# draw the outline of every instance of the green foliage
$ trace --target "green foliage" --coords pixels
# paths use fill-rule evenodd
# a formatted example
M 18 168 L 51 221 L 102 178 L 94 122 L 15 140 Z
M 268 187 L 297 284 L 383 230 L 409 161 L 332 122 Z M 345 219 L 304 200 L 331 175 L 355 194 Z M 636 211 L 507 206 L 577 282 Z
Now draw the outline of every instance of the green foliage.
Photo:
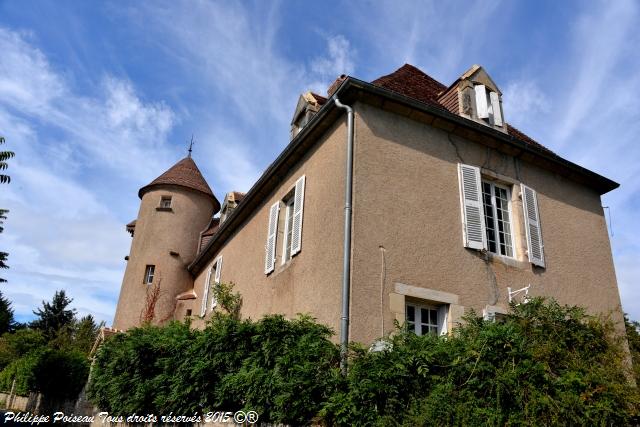
M 259 413 L 261 421 L 301 425 L 319 422 L 329 425 L 535 425 L 625 425 L 637 409 L 638 392 L 627 380 L 621 339 L 614 334 L 612 323 L 588 316 L 581 309 L 536 299 L 514 308 L 503 323 L 486 322 L 472 314 L 448 337 L 420 336 L 400 330 L 391 337 L 381 351 L 373 352 L 351 345 L 349 373 L 345 378 L 340 375 L 338 347 L 330 341 L 332 331 L 304 316 L 291 320 L 278 316 L 268 316 L 258 321 L 241 320 L 228 314 L 216 314 L 204 330 L 191 330 L 189 323 L 172 323 L 165 327 L 145 326 L 109 338 L 98 351 L 88 395 L 98 407 L 113 414 L 144 413 L 204 413 L 211 410 L 253 410 Z
M 0 172 L 8 168 L 8 164 L 6 161 L 15 156 L 14 152 L 10 151 L 0 151 Z M 6 269 L 10 267 L 6 263 L 9 254 L 6 252 L 0 251 L 0 269 Z M 6 215 L 9 211 L 5 209 L 0 209 L 0 233 L 4 230 L 3 225 L 3 221 L 7 219 Z M 10 175 L 0 174 L 0 183 L 10 183 Z M 0 135 L 0 145 L 5 144 L 5 139 Z M 6 279 L 0 278 L 0 283 L 6 282 Z
M 64 328 L 72 325 L 75 319 L 75 309 L 66 309 L 73 300 L 67 297 L 64 290 L 60 290 L 55 292 L 53 299 L 51 303 L 42 301 L 42 307 L 33 312 L 38 318 L 32 322 L 29 327 L 43 331 L 45 337 L 49 340 L 53 339 L 58 333 L 64 333 Z
M 172 323 L 165 327 L 144 326 L 110 338 L 101 346 L 96 358 L 88 393 L 93 402 L 103 410 L 118 414 L 150 412 L 167 413 L 171 411 L 184 414 L 215 409 L 234 410 L 244 408 L 258 411 L 263 419 L 287 423 L 302 423 L 314 416 L 329 393 L 337 375 L 338 349 L 330 340 L 331 330 L 304 317 L 289 321 L 280 316 L 269 316 L 257 322 L 242 320 L 219 314 L 201 331 L 191 330 L 188 323 Z
M 328 421 L 341 425 L 456 425 L 473 426 L 496 425 L 625 425 L 638 406 L 637 390 L 629 384 L 625 375 L 624 355 L 619 338 L 614 337 L 612 323 L 587 316 L 581 308 L 561 306 L 554 302 L 545 303 L 542 299 L 536 299 L 526 304 L 512 307 L 512 312 L 503 323 L 486 322 L 472 314 L 465 318 L 465 323 L 446 339 L 431 336 L 419 337 L 406 333 L 397 334 L 391 341 L 392 351 L 377 353 L 365 353 L 354 359 L 348 377 L 348 387 L 333 396 L 322 411 Z
M 0 335 L 13 330 L 16 326 L 14 318 L 14 312 L 11 306 L 11 302 L 6 298 L 2 294 L 0 291 Z
M 77 396 L 86 382 L 89 370 L 89 364 L 87 358 L 80 352 L 57 350 L 45 347 L 41 347 L 12 362 L 0 372 L 0 389 L 9 393 L 15 378 L 15 386 L 14 393 L 21 395 L 27 395 L 31 391 L 41 392 L 50 399 L 61 400 Z
M 7 160 L 14 157 L 15 153 L 11 151 L 0 151 L 0 170 L 4 170 L 8 168 Z M 0 183 L 10 183 L 10 178 L 8 175 L 0 174 Z M 0 135 L 0 145 L 5 144 L 5 138 Z
M 217 392 L 219 403 L 229 402 L 225 405 L 233 410 L 241 409 L 257 411 L 265 419 L 275 423 L 282 423 L 298 425 L 308 422 L 319 412 L 321 405 L 334 390 L 338 376 L 336 368 L 339 363 L 339 353 L 337 348 L 329 339 L 332 333 L 328 327 L 315 323 L 311 318 L 303 316 L 293 320 L 287 320 L 280 316 L 268 316 L 255 324 L 255 332 L 251 339 L 251 345 L 239 369 L 224 376 Z
M 46 341 L 41 331 L 29 329 L 20 329 L 12 333 L 5 333 L 0 338 L 0 369 L 4 369 L 9 364 L 13 361 L 45 347 Z
M 23 396 L 28 395 L 29 391 L 34 390 L 36 381 L 34 373 L 34 370 L 44 349 L 33 352 L 12 362 L 0 372 L 0 390 L 4 392 L 10 392 L 15 381 L 14 393 Z
M 50 399 L 57 400 L 73 399 L 78 395 L 86 383 L 89 371 L 89 362 L 85 355 L 78 351 L 66 351 L 47 348 L 46 350 L 39 352 L 32 369 L 33 381 L 32 386 L 29 390 L 40 392 Z
M 221 308 L 229 315 L 234 318 L 238 319 L 240 315 L 240 311 L 242 304 L 242 297 L 238 292 L 233 293 L 234 283 L 218 283 L 213 288 L 214 299 L 219 303 Z
M 50 402 L 73 398 L 80 392 L 86 382 L 89 370 L 88 354 L 92 346 L 99 328 L 92 316 L 86 316 L 76 322 L 74 311 L 66 309 L 71 300 L 61 291 L 56 293 L 52 303 L 43 303 L 43 309 L 38 311 L 39 318 L 31 324 L 37 329 L 26 328 L 4 333 L 0 338 L 0 390 L 9 391 L 15 380 L 17 394 L 25 395 L 32 391 L 43 393 Z
M 640 323 L 636 321 L 630 321 L 626 314 L 624 318 L 625 322 L 626 334 L 633 365 L 634 377 L 636 382 L 640 387 Z

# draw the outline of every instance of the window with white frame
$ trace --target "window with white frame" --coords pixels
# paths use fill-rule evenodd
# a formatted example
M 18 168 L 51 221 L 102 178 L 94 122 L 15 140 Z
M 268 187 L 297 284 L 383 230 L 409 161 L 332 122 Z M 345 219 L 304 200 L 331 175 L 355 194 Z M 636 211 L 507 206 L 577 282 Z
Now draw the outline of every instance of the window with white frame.
M 519 196 L 522 200 L 523 220 L 522 225 L 526 233 L 527 243 L 526 254 L 531 264 L 545 269 L 544 247 L 537 191 L 522 183 L 517 187 L 506 187 L 492 181 L 483 181 L 480 167 L 459 163 L 458 168 L 463 238 L 464 247 L 481 251 L 488 251 L 510 257 L 516 257 L 513 242 L 511 200 L 511 188 L 519 188 Z
M 269 214 L 267 234 L 267 239 L 265 247 L 265 274 L 269 274 L 275 269 L 276 259 L 277 240 L 279 224 L 279 214 L 282 204 L 286 208 L 285 212 L 284 231 L 284 238 L 282 256 L 282 263 L 285 263 L 301 251 L 304 199 L 306 179 L 304 175 L 296 180 L 294 188 L 285 198 L 274 203 L 269 209 Z
M 437 335 L 446 334 L 447 328 L 447 319 L 448 305 L 444 304 L 439 306 L 413 303 L 407 303 L 405 307 L 406 321 L 408 331 L 413 332 L 417 335 L 421 335 L 432 334 Z
M 153 283 L 153 280 L 155 272 L 155 265 L 147 265 L 145 270 L 144 281 L 143 283 L 148 285 Z
M 208 310 L 213 311 L 217 305 L 217 301 L 216 297 L 215 288 L 220 282 L 222 263 L 222 256 L 218 256 L 209 269 L 205 278 L 205 281 L 203 285 L 203 297 L 202 299 L 200 316 L 204 317 Z
M 482 181 L 482 190 L 487 246 L 488 251 L 496 254 L 510 257 L 514 257 L 511 227 L 510 189 L 490 181 Z
M 295 199 L 294 194 L 290 194 L 289 198 L 284 200 L 285 209 L 284 226 L 284 236 L 283 243 L 282 260 L 282 264 L 286 263 L 287 261 L 291 259 L 292 249 L 291 251 L 292 239 L 293 226 L 294 208 L 294 203 Z

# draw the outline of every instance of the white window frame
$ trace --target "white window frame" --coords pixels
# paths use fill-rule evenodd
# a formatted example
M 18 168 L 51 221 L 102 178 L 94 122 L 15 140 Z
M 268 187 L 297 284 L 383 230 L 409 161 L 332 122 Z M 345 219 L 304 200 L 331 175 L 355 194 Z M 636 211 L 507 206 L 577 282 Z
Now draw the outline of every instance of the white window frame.
M 405 323 L 409 329 L 408 310 L 409 307 L 413 307 L 414 311 L 413 330 L 407 329 L 419 336 L 422 336 L 422 326 L 427 326 L 429 329 L 430 334 L 431 332 L 431 328 L 435 327 L 435 331 L 434 335 L 443 335 L 447 333 L 447 328 L 449 304 L 442 304 L 438 305 L 430 304 L 425 304 L 410 302 L 405 302 Z M 436 312 L 436 324 L 432 324 L 429 318 L 426 323 L 422 321 L 421 314 L 421 309 L 432 310 Z
M 143 283 L 147 285 L 152 285 L 155 274 L 155 265 L 146 265 L 145 270 L 144 280 Z
M 283 198 L 283 203 L 285 207 L 284 224 L 284 234 L 282 251 L 281 264 L 282 265 L 286 264 L 292 257 L 292 240 L 291 236 L 293 225 L 295 195 L 295 191 L 292 191 L 284 200 Z
M 483 217 L 485 222 L 486 250 L 493 254 L 509 258 L 516 258 L 516 252 L 513 229 L 513 217 L 511 197 L 512 197 L 512 192 L 510 187 L 488 179 L 481 179 L 481 189 L 482 209 Z M 496 187 L 500 188 L 506 191 L 507 203 L 507 210 L 509 217 L 508 228 L 508 232 L 511 240 L 510 244 L 511 248 L 511 255 L 503 254 L 500 253 L 500 245 L 501 243 L 498 222 L 497 209 L 495 190 Z M 491 206 L 493 213 L 493 226 L 497 253 L 490 250 L 490 245 L 488 231 L 486 224 L 487 219 L 485 210 L 484 199 L 484 183 L 491 185 Z

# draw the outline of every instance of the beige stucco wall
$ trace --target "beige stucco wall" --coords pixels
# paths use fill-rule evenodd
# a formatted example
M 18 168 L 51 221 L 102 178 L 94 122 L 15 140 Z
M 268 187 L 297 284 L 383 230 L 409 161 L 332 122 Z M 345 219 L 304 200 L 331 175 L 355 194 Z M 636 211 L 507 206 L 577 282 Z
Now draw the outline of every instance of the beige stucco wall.
M 157 302 L 154 320 L 156 322 L 173 318 L 177 295 L 192 288 L 194 280 L 185 267 L 195 258 L 199 234 L 207 225 L 213 213 L 213 206 L 210 198 L 198 192 L 175 186 L 157 186 L 144 194 L 141 202 L 128 261 L 122 285 L 113 325 L 116 329 L 126 329 L 140 324 L 140 315 L 145 306 L 146 297 L 149 286 L 143 283 L 146 265 L 156 265 L 153 284 L 160 287 L 160 296 Z M 162 196 L 172 196 L 172 211 L 157 211 Z M 171 255 L 170 251 L 178 252 L 178 255 Z
M 287 173 L 278 189 L 268 196 L 260 206 L 210 260 L 210 266 L 219 255 L 223 258 L 221 281 L 226 283 L 233 282 L 244 299 L 241 313 L 243 317 L 257 319 L 269 313 L 279 313 L 291 318 L 300 313 L 309 313 L 338 332 L 340 312 L 340 288 L 342 260 L 345 150 L 346 130 L 343 119 L 333 126 L 298 164 Z M 293 188 L 296 180 L 302 175 L 306 176 L 301 252 L 285 265 L 281 265 L 285 211 L 281 206 L 276 246 L 277 254 L 275 271 L 268 275 L 264 275 L 265 249 L 269 212 L 269 207 L 275 202 L 284 198 Z M 198 299 L 183 302 L 176 313 L 176 319 L 184 318 L 187 309 L 193 309 L 193 326 L 202 328 L 204 321 L 199 317 L 208 266 L 198 274 L 193 284 Z
M 458 297 L 458 303 L 453 306 L 454 318 L 459 318 L 462 310 L 472 308 L 480 314 L 486 305 L 508 306 L 507 286 L 517 290 L 531 283 L 530 295 L 552 296 L 562 303 L 585 306 L 592 312 L 613 313 L 615 321 L 621 321 L 620 303 L 607 231 L 599 195 L 594 191 L 542 169 L 432 127 L 358 102 L 355 107 L 356 119 L 351 317 L 351 339 L 368 343 L 381 335 L 383 317 L 386 332 L 393 330 L 393 320 L 403 316 L 398 311 L 404 297 L 398 293 L 397 284 L 405 285 L 405 289 L 420 288 L 452 294 Z M 537 191 L 547 269 L 532 267 L 527 260 L 519 186 L 515 185 L 511 195 L 517 260 L 485 260 L 481 253 L 463 247 L 460 203 L 457 170 L 457 162 L 483 167 L 483 174 L 495 176 L 508 184 L 524 183 Z

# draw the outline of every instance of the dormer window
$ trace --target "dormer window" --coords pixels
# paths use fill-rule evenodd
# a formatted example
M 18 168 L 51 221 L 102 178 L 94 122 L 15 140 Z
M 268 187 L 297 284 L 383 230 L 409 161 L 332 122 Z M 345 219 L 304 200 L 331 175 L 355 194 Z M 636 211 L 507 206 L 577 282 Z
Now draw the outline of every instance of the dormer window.
M 478 118 L 485 120 L 490 124 L 494 126 L 503 126 L 502 112 L 498 93 L 487 89 L 486 85 L 480 84 L 474 85 L 476 104 L 476 113 Z

